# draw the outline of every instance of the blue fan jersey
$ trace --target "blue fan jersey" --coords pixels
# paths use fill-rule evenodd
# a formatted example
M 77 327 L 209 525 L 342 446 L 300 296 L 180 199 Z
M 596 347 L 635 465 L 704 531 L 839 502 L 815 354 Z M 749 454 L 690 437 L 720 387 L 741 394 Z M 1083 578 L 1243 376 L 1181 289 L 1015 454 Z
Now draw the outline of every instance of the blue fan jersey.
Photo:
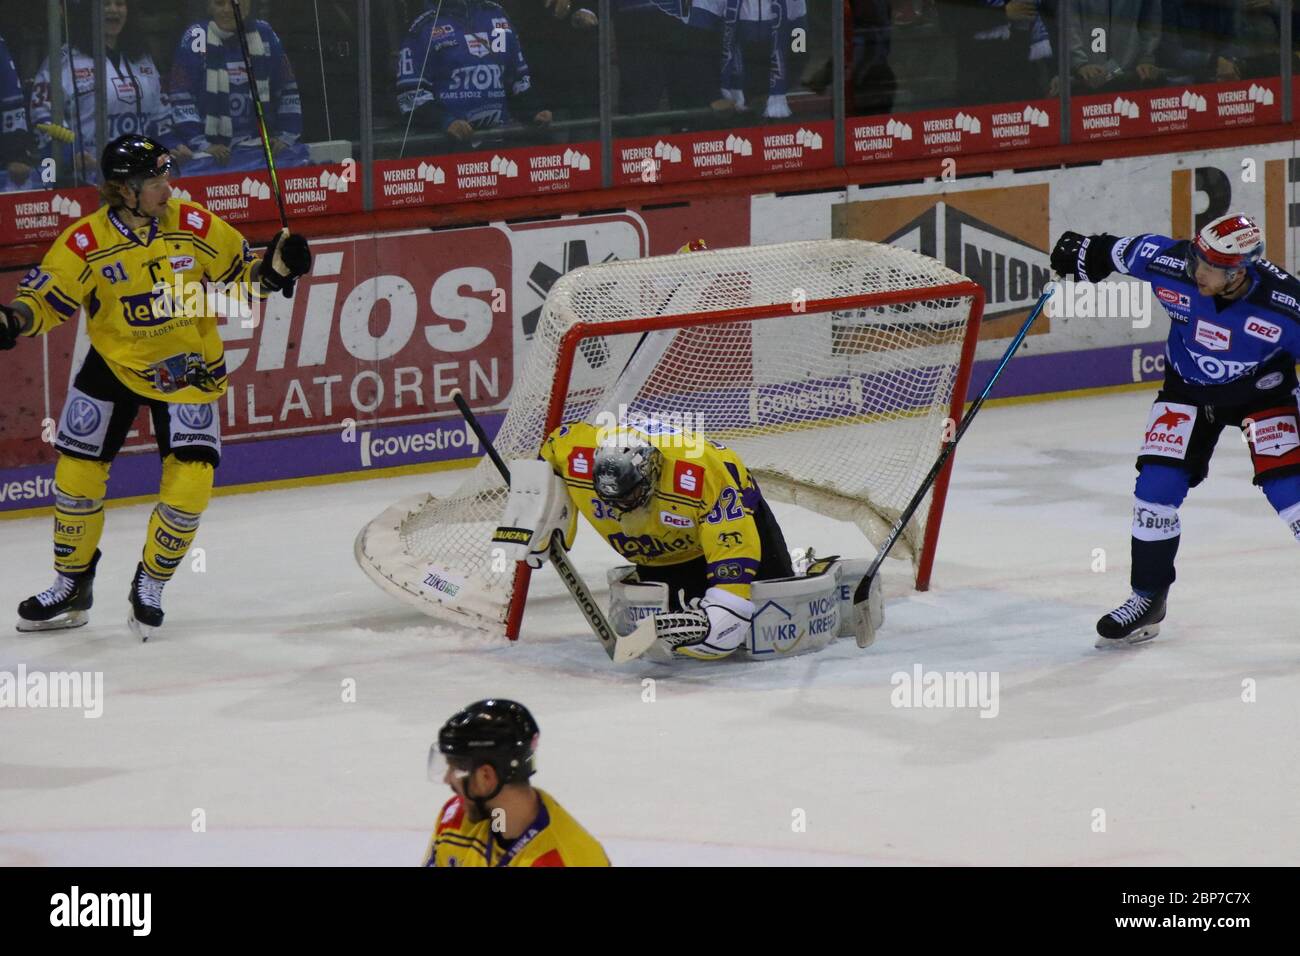
M 400 109 L 404 115 L 421 106 L 434 105 L 434 122 L 443 130 L 455 120 L 464 120 L 477 129 L 492 129 L 511 122 L 507 101 L 531 88 L 530 73 L 517 37 L 504 10 L 495 3 L 473 0 L 467 4 L 448 2 L 416 19 L 399 51 L 397 90 Z
M 1205 401 L 1222 400 L 1226 392 L 1238 393 L 1252 387 L 1267 389 L 1281 383 L 1281 376 L 1271 382 L 1273 374 L 1300 355 L 1300 280 L 1262 258 L 1249 272 L 1250 289 L 1246 295 L 1229 303 L 1201 295 L 1185 270 L 1190 242 L 1151 233 L 1120 238 L 1112 248 L 1111 260 L 1117 271 L 1147 282 L 1172 321 L 1166 347 L 1167 368 L 1190 387 L 1194 395 L 1203 388 Z M 1232 384 L 1237 386 L 1229 391 L 1219 387 Z

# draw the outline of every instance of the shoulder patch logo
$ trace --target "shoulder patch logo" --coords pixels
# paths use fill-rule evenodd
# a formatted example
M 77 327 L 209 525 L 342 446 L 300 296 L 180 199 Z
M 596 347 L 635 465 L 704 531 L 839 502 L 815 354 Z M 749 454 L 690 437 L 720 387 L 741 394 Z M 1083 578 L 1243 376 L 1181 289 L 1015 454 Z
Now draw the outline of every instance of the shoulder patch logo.
M 688 497 L 701 498 L 703 494 L 703 466 L 687 461 L 676 461 L 674 472 L 674 492 Z
M 568 471 L 570 476 L 575 478 L 588 479 L 592 477 L 593 470 L 594 448 L 581 446 L 573 448 L 568 457 Z
M 66 242 L 69 249 L 84 260 L 92 252 L 99 247 L 91 226 L 87 223 L 76 230 L 71 234 Z
M 211 218 L 210 214 L 195 206 L 182 205 L 180 214 L 179 223 L 181 229 L 191 232 L 202 238 L 206 237 L 211 225 Z

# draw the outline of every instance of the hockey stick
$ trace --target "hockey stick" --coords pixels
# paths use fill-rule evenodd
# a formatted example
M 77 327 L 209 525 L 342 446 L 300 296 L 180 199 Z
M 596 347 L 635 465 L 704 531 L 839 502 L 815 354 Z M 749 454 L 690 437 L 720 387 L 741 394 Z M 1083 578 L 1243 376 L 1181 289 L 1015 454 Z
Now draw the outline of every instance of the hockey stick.
M 557 529 L 553 534 L 548 554 L 550 562 L 568 589 L 601 645 L 614 663 L 623 663 L 641 657 L 655 642 L 657 638 L 654 616 L 646 617 L 631 634 L 619 636 L 613 629 L 569 559 L 563 541 L 564 531 Z M 493 464 L 506 482 L 510 483 L 510 472 L 460 391 L 454 391 L 452 400 L 482 445 Z
M 984 387 L 960 422 L 953 437 L 945 442 L 939 456 L 922 482 L 920 487 L 895 523 L 876 557 L 855 589 L 853 597 L 855 633 L 859 647 L 868 647 L 874 639 L 875 631 L 869 612 L 870 594 L 872 586 L 881 565 L 911 519 L 990 393 L 993 386 L 1014 355 L 1055 290 L 1057 284 L 1049 282 Z
M 278 209 L 281 226 L 285 229 L 289 228 L 288 218 L 274 161 L 269 132 L 265 117 L 245 31 L 245 25 L 239 0 L 231 0 L 236 23 L 236 30 L 248 78 L 249 89 L 257 119 L 266 163 Z M 290 276 L 283 287 L 283 296 L 292 299 L 295 287 L 295 279 Z

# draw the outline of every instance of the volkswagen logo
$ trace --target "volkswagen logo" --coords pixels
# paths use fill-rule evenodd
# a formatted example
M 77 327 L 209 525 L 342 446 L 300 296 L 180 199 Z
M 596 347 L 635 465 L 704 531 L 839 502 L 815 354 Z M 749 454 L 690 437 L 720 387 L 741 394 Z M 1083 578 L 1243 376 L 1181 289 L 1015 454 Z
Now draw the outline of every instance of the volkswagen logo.
M 83 437 L 90 435 L 98 429 L 102 419 L 100 410 L 94 403 L 83 397 L 77 396 L 69 405 L 66 414 L 66 423 L 70 431 L 76 436 Z
M 181 423 L 188 428 L 196 430 L 201 430 L 209 428 L 213 421 L 213 412 L 211 404 L 196 405 L 192 404 L 183 404 L 179 406 L 178 417 Z

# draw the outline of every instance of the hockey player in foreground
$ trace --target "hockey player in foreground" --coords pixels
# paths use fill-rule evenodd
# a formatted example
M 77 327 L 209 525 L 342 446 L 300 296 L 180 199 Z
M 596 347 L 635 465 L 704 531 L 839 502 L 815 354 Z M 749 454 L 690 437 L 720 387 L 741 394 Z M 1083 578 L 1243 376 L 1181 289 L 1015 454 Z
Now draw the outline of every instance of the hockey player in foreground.
M 1101 281 L 1115 272 L 1148 281 L 1172 321 L 1167 342 L 1165 381 L 1151 409 L 1138 462 L 1132 535 L 1131 597 L 1097 622 L 1098 647 L 1140 643 L 1155 636 L 1164 618 L 1180 536 L 1178 509 L 1190 489 L 1204 480 L 1219 435 L 1227 425 L 1242 429 L 1250 446 L 1256 483 L 1294 535 L 1300 540 L 1300 464 L 1295 365 L 1300 353 L 1300 282 L 1262 257 L 1263 244 L 1259 227 L 1244 215 L 1228 215 L 1206 225 L 1192 241 L 1151 234 L 1122 237 L 1065 232 L 1056 243 L 1050 262 L 1058 273 L 1084 281 Z
M 255 258 L 238 231 L 198 204 L 173 199 L 168 181 L 172 161 L 164 146 L 146 137 L 126 134 L 106 146 L 102 159 L 104 207 L 72 224 L 21 282 L 15 303 L 0 307 L 0 350 L 12 348 L 19 336 L 43 335 L 87 309 L 90 348 L 68 394 L 56 431 L 54 553 L 55 583 L 19 605 L 20 632 L 78 627 L 87 623 L 104 521 L 103 503 L 111 464 L 123 445 L 142 404 L 151 411 L 162 467 L 160 499 L 150 518 L 145 545 L 130 588 L 130 628 L 145 641 L 163 625 L 162 592 L 191 545 L 209 499 L 221 455 L 219 399 L 226 393 L 227 377 L 212 283 L 224 284 L 226 301 L 250 307 L 311 268 L 307 240 L 283 230 L 273 239 L 263 259 Z
M 727 657 L 744 645 L 757 658 L 817 650 L 841 634 L 852 633 L 848 603 L 854 582 L 844 578 L 848 564 L 825 558 L 795 572 L 782 532 L 753 478 L 735 452 L 696 433 L 649 419 L 607 427 L 581 422 L 563 424 L 543 441 L 539 460 L 510 462 L 510 497 L 495 542 L 534 567 L 542 566 L 559 529 L 566 548 L 573 543 L 578 511 L 631 564 L 610 571 L 610 624 L 617 633 L 628 634 L 647 616 L 655 615 L 656 640 L 646 658 L 662 661 L 684 658 L 711 660 Z M 876 623 L 881 622 L 879 590 L 873 596 Z
M 499 699 L 475 702 L 446 721 L 429 753 L 429 779 L 444 782 L 456 793 L 443 807 L 424 858 L 426 867 L 567 867 L 582 866 L 605 867 L 610 865 L 602 846 L 547 793 L 530 785 L 540 728 L 528 710 L 517 702 Z

